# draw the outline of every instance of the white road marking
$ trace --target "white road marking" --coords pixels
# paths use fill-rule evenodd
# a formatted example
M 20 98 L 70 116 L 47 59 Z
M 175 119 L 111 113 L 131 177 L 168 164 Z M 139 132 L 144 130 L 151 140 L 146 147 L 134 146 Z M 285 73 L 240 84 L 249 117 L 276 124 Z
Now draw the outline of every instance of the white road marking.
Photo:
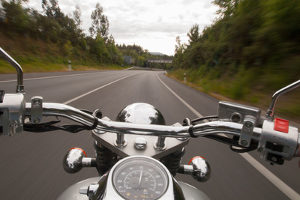
M 53 78 L 66 77 L 75 76 L 79 76 L 87 74 L 95 74 L 93 73 L 82 73 L 80 74 L 75 74 L 63 75 L 51 76 L 41 77 L 31 78 L 23 79 L 24 81 L 33 80 L 49 79 Z M 11 82 L 15 82 L 18 80 L 14 79 L 12 80 L 10 80 L 0 81 L 2 83 Z M 99 73 L 101 72 L 97 72 L 95 73 Z
M 129 77 L 133 76 L 134 75 L 130 75 L 126 76 L 111 82 L 99 87 L 88 92 L 76 97 L 65 102 L 62 103 L 64 104 L 68 104 L 77 100 L 90 94 L 94 92 L 110 85 L 117 82 Z
M 300 199 L 300 195 L 289 186 L 285 183 L 279 178 L 249 154 L 247 153 L 238 154 L 241 156 L 250 164 L 257 170 L 275 186 L 289 198 L 293 200 L 298 200 Z M 169 87 L 159 78 L 158 74 L 156 74 L 157 77 L 160 82 L 177 98 L 185 105 L 198 117 L 204 117 L 190 105 L 185 101 Z

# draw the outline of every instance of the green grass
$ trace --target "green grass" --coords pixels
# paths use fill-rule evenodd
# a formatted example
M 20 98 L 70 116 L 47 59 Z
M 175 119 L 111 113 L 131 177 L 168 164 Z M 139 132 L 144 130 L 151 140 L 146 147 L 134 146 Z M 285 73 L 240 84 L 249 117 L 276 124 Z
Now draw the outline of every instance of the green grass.
M 26 61 L 22 60 L 24 61 L 18 63 L 22 66 L 24 72 L 28 73 L 33 72 L 47 72 L 64 71 L 68 71 L 68 65 L 66 64 L 54 63 L 37 61 L 35 60 L 31 61 L 27 60 Z M 124 69 L 126 68 L 116 65 L 85 65 L 76 64 L 72 65 L 72 70 L 76 71 L 95 70 L 119 70 Z M 0 74 L 13 73 L 15 73 L 15 69 L 7 62 L 1 59 L 0 62 Z
M 282 74 L 285 72 L 277 73 L 275 68 L 273 71 L 268 68 L 264 69 L 258 68 L 253 68 L 247 69 L 243 67 L 238 67 L 239 70 L 231 69 L 214 68 L 208 71 L 205 66 L 200 69 L 179 69 L 168 72 L 169 76 L 183 82 L 184 78 L 184 73 L 186 73 L 187 82 L 186 84 L 199 90 L 212 95 L 222 100 L 231 100 L 250 105 L 256 106 L 266 110 L 270 102 L 272 94 L 277 90 L 293 81 Z M 293 118 L 294 121 L 300 122 L 300 89 L 297 89 L 279 100 L 276 111 L 281 115 L 289 118 Z

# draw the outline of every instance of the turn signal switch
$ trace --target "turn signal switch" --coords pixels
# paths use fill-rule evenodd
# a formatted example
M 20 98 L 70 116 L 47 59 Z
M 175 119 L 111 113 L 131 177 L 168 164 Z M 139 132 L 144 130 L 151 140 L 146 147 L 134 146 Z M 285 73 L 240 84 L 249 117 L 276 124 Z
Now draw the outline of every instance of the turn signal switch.
M 64 158 L 63 161 L 63 166 L 65 171 L 69 173 L 75 173 L 79 171 L 84 167 L 96 167 L 96 159 L 94 158 L 88 158 L 85 151 L 83 149 L 79 148 L 71 148 L 67 153 Z
M 210 171 L 210 166 L 206 160 L 203 157 L 197 156 L 195 157 L 194 157 L 189 161 L 188 165 L 180 165 L 178 172 L 182 174 L 186 174 L 190 175 L 195 179 L 200 182 L 204 182 L 208 180 L 210 177 L 211 169 Z

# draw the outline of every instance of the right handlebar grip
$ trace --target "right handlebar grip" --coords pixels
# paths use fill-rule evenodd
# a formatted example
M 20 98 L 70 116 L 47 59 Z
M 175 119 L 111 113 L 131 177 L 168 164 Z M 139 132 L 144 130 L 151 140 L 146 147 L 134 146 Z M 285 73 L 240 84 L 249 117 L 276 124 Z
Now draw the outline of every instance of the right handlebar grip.
M 299 133 L 297 128 L 289 125 L 289 121 L 280 119 L 275 119 L 274 121 L 266 120 L 264 121 L 262 129 L 262 134 L 259 142 L 259 146 L 260 152 L 263 158 L 267 161 L 278 164 L 283 164 L 284 160 L 290 160 L 294 157 L 300 157 Z

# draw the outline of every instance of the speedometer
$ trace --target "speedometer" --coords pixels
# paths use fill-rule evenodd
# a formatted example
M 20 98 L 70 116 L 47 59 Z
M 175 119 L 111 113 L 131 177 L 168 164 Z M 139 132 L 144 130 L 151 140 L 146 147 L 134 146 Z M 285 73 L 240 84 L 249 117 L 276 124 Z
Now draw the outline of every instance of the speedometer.
M 154 200 L 159 198 L 166 192 L 168 184 L 168 178 L 167 174 L 165 170 L 161 165 L 161 164 L 151 159 L 143 157 L 136 157 L 134 158 L 128 159 L 121 163 L 116 168 L 113 173 L 113 183 L 114 187 L 119 194 L 125 199 L 144 200 Z

